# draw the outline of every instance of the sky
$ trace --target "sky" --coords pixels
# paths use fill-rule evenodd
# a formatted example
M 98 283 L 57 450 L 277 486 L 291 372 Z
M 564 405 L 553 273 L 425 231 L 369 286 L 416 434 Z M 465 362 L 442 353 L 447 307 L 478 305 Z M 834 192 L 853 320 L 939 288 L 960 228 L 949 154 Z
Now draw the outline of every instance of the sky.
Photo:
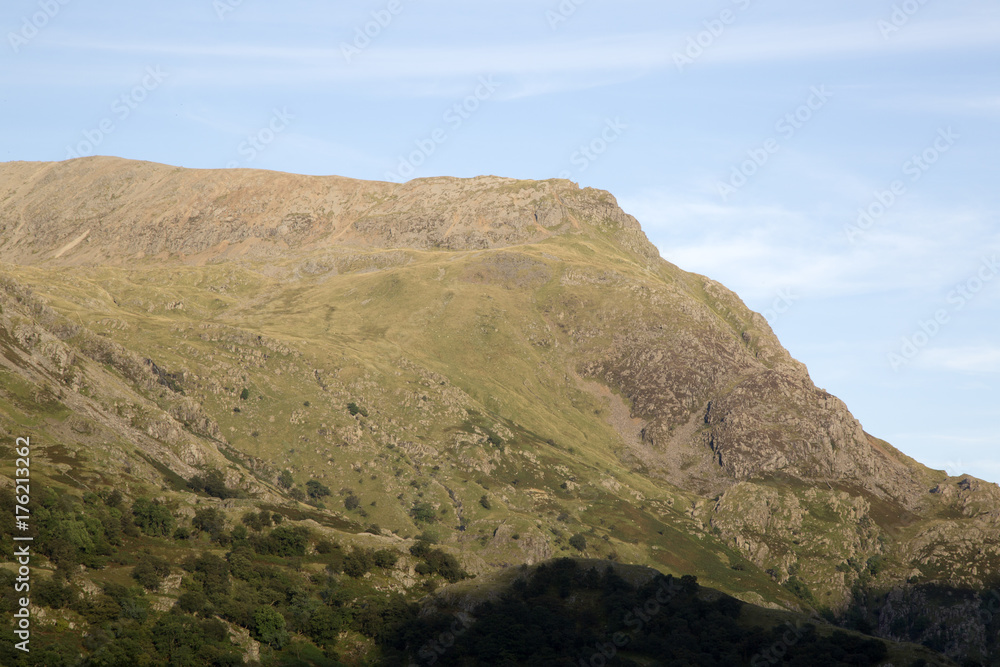
M 560 177 L 614 193 L 624 210 L 636 216 L 665 260 L 725 283 L 767 319 L 787 349 L 808 365 L 815 384 L 841 397 L 867 430 L 933 468 L 1000 482 L 1000 182 L 1000 6 L 993 0 L 723 0 L 691 2 L 636 0 L 379 0 L 354 2 L 209 0 L 138 3 L 115 0 L 6 0 L 0 14 L 0 160 L 59 160 L 99 153 L 193 168 L 254 168 L 402 182 L 416 177 L 496 175 L 536 179 Z

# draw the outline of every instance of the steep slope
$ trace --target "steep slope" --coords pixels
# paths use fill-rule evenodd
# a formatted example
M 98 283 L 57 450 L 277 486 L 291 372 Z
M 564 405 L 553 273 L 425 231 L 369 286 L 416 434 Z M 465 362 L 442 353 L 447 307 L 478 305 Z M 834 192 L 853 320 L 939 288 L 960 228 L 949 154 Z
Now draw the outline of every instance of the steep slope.
M 70 421 L 83 419 L 101 434 L 84 438 L 55 418 L 35 422 L 41 442 L 83 452 L 106 479 L 154 483 L 164 474 L 188 478 L 214 467 L 260 500 L 295 504 L 277 480 L 286 467 L 298 484 L 319 479 L 353 502 L 316 515 L 354 535 L 367 523 L 406 539 L 431 525 L 475 573 L 577 551 L 569 536 L 584 535 L 587 554 L 697 575 L 708 584 L 756 603 L 844 610 L 864 587 L 936 583 L 981 590 L 998 583 L 1000 495 L 994 485 L 927 469 L 865 432 L 841 401 L 814 386 L 805 368 L 784 350 L 765 321 L 722 285 L 667 264 L 610 194 L 559 181 L 424 179 L 400 185 L 250 171 L 196 171 L 102 157 L 55 164 L 0 164 L 0 256 L 6 278 L 3 424 L 10 434 L 19 422 L 15 386 L 46 387 Z

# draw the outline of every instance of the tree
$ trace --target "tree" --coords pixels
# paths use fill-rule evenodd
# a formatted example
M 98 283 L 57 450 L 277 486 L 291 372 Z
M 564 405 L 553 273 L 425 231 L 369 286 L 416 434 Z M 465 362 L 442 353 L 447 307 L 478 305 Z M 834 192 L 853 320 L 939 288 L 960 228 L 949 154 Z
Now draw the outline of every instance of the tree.
M 398 561 L 399 555 L 396 551 L 389 549 L 381 549 L 373 552 L 372 554 L 374 565 L 383 569 L 390 569 L 394 567 Z
M 149 554 L 145 554 L 140 557 L 138 564 L 133 569 L 131 576 L 141 585 L 146 589 L 150 591 L 154 591 L 158 590 L 163 581 L 170 573 L 170 565 L 166 560 Z
M 315 500 L 331 495 L 331 490 L 317 480 L 309 480 L 306 485 L 306 490 L 309 497 Z
M 277 482 L 279 486 L 285 489 L 289 489 L 293 486 L 294 482 L 292 474 L 289 470 L 285 469 L 286 470 L 282 470 L 278 477 Z
M 490 510 L 492 506 L 490 500 L 485 494 L 481 496 L 479 501 L 481 506 L 486 509 Z
M 261 554 L 289 557 L 304 556 L 309 538 L 309 529 L 303 526 L 288 527 L 281 526 L 274 529 L 265 537 L 255 537 L 251 539 L 251 543 L 256 551 Z
M 364 549 L 355 548 L 344 557 L 343 568 L 344 573 L 353 578 L 360 578 L 370 571 L 375 563 L 374 558 L 371 551 Z
M 581 534 L 578 533 L 573 535 L 569 540 L 569 544 L 576 549 L 580 551 L 585 551 L 587 547 L 587 543 L 585 537 Z
M 145 498 L 138 498 L 133 502 L 132 512 L 135 524 L 147 535 L 156 536 L 168 536 L 172 531 L 174 520 L 168 508 L 157 500 L 151 501 Z
M 243 388 L 240 394 L 240 399 L 246 401 L 249 397 L 249 392 L 248 388 Z
M 256 639 L 276 649 L 281 649 L 289 640 L 285 619 L 277 610 L 269 606 L 265 606 L 257 609 L 254 613 L 254 635 Z
M 204 554 L 194 562 L 194 569 L 193 578 L 202 585 L 203 592 L 211 599 L 216 599 L 229 593 L 230 585 L 229 572 L 229 564 L 223 559 L 212 554 Z
M 360 505 L 360 500 L 355 494 L 350 494 L 345 498 L 344 503 L 347 510 L 353 510 L 357 509 Z
M 192 525 L 195 529 L 209 533 L 213 540 L 217 541 L 222 533 L 225 529 L 226 521 L 225 515 L 221 511 L 216 508 L 203 508 L 196 511 L 194 518 L 192 520 Z

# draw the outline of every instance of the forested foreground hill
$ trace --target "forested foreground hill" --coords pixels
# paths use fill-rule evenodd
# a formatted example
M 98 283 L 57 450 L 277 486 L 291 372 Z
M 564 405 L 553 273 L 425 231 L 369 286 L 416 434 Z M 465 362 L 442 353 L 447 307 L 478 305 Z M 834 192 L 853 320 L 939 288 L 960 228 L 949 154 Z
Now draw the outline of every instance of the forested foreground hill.
M 392 635 L 436 586 L 466 586 L 558 557 L 587 557 L 688 577 L 749 604 L 745 609 L 778 608 L 824 623 L 986 664 L 1000 651 L 1000 492 L 994 484 L 928 469 L 864 431 L 842 402 L 814 385 L 805 368 L 784 350 L 765 321 L 722 285 L 667 264 L 610 194 L 561 181 L 426 178 L 401 185 L 242 170 L 198 171 L 106 158 L 0 165 L 0 480 L 13 492 L 16 438 L 30 438 L 35 664 L 132 664 L 128 660 L 246 661 L 362 664 L 411 645 Z M 579 632 L 595 632 L 612 617 L 573 620 L 585 607 L 552 608 Z M 2 524 L 5 554 L 12 555 L 11 525 Z M 13 586 L 2 588 L 11 612 Z

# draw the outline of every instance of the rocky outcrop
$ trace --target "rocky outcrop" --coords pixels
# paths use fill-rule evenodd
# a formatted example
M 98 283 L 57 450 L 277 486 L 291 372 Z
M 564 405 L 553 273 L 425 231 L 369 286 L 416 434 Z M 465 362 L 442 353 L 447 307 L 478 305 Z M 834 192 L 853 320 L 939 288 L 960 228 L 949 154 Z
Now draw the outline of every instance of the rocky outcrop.
M 15 263 L 71 265 L 117 264 L 153 257 L 197 263 L 238 257 L 271 257 L 294 251 L 346 245 L 385 248 L 489 249 L 533 242 L 580 229 L 582 218 L 594 221 L 613 233 L 622 245 L 651 263 L 659 256 L 633 217 L 623 213 L 610 193 L 581 188 L 567 181 L 521 181 L 499 177 L 418 179 L 404 184 L 359 181 L 338 177 L 312 177 L 252 170 L 200 171 L 96 156 L 59 163 L 0 163 L 0 259 Z

